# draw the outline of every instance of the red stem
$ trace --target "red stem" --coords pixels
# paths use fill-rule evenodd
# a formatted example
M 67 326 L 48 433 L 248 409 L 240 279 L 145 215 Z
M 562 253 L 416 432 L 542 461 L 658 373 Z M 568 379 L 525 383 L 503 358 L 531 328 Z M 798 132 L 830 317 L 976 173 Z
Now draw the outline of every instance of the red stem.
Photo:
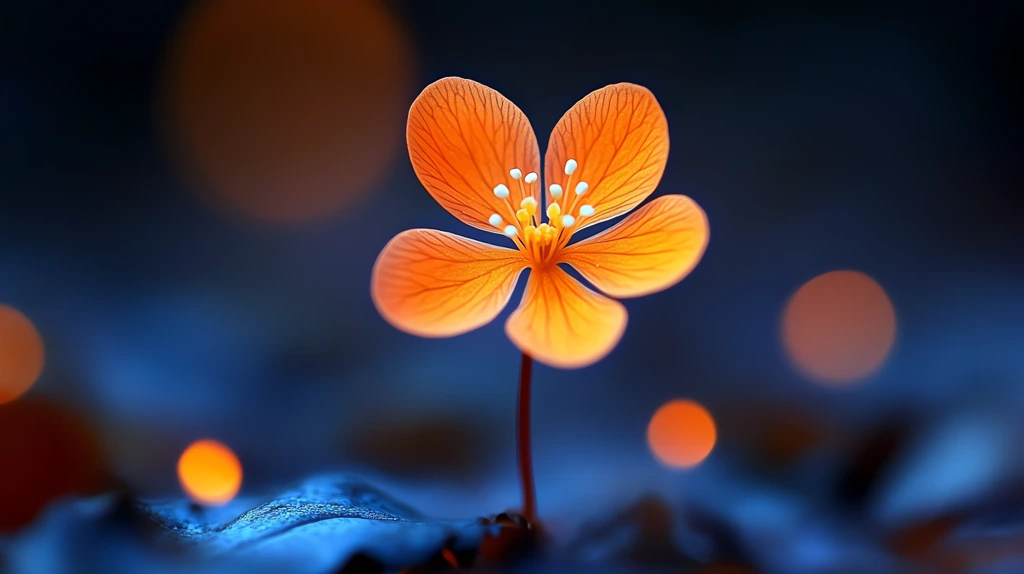
M 531 394 L 532 372 L 532 358 L 523 352 L 521 363 L 517 409 L 517 449 L 518 461 L 523 498 L 523 515 L 528 523 L 534 523 L 536 516 L 536 498 L 533 473 L 532 448 L 531 441 Z

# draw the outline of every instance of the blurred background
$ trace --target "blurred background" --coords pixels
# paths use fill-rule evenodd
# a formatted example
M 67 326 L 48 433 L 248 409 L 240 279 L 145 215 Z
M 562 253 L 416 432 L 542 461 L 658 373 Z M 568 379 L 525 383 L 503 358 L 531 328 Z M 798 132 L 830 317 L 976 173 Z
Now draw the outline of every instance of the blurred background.
M 502 243 L 459 223 L 433 201 L 414 177 L 403 142 L 407 109 L 424 85 L 447 75 L 471 78 L 499 90 L 526 112 L 543 147 L 559 116 L 591 90 L 624 80 L 651 88 L 668 116 L 673 148 L 658 194 L 686 194 L 706 210 L 713 233 L 702 263 L 676 288 L 625 303 L 631 317 L 624 339 L 607 359 L 580 371 L 535 368 L 535 463 L 540 511 L 558 538 L 651 492 L 673 504 L 700 502 L 744 532 L 789 532 L 816 523 L 813 540 L 764 550 L 794 564 L 835 560 L 851 529 L 892 532 L 922 521 L 1024 497 L 1024 297 L 1022 11 L 1019 3 L 953 7 L 841 2 L 809 8 L 800 3 L 570 2 L 231 0 L 78 3 L 4 1 L 0 23 L 0 532 L 17 532 L 56 496 L 124 488 L 143 497 L 181 496 L 178 459 L 198 439 L 215 439 L 238 456 L 244 494 L 269 490 L 319 471 L 357 473 L 429 515 L 457 518 L 494 514 L 519 504 L 513 433 L 519 353 L 503 333 L 504 318 L 459 338 L 430 340 L 402 334 L 380 319 L 369 298 L 370 270 L 381 248 L 400 230 L 426 226 Z M 693 408 L 658 411 L 680 399 Z

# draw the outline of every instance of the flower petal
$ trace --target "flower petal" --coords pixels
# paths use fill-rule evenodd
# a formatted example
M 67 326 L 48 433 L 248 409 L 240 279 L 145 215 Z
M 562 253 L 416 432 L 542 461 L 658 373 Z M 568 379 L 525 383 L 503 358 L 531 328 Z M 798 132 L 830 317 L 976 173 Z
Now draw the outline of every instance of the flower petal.
M 525 353 L 550 366 L 562 368 L 577 368 L 591 365 L 606 356 L 620 340 L 627 324 L 627 312 L 622 304 L 588 289 L 556 265 L 531 272 L 521 304 L 506 322 L 506 334 Z
M 578 167 L 572 176 L 571 189 L 582 181 L 589 185 L 585 195 L 576 199 L 572 215 L 578 215 L 580 205 L 593 205 L 594 214 L 581 220 L 579 229 L 629 212 L 654 191 L 665 169 L 669 147 L 667 120 L 654 95 L 645 88 L 634 84 L 620 83 L 594 91 L 576 104 L 562 117 L 551 134 L 545 158 L 546 185 L 561 184 L 566 195 L 571 195 L 574 190 L 566 188 L 565 163 L 570 159 L 576 160 Z M 547 203 L 554 201 L 548 190 Z
M 654 200 L 610 229 L 566 248 L 562 253 L 561 262 L 569 263 L 600 290 L 614 297 L 636 297 L 666 289 L 684 278 L 696 265 L 704 253 L 709 237 L 709 226 L 705 213 L 691 198 L 680 195 L 668 195 Z
M 413 229 L 399 234 L 388 243 L 378 258 L 373 270 L 371 288 L 374 304 L 385 319 L 400 330 L 423 337 L 447 337 L 473 330 L 491 321 L 507 304 L 519 275 L 528 264 L 519 251 L 496 247 L 445 232 L 425 229 Z
M 496 212 L 506 221 L 515 221 L 504 199 L 495 196 L 493 188 L 503 183 L 511 191 L 507 201 L 518 209 L 522 199 L 530 194 L 540 202 L 540 183 L 528 185 L 525 195 L 520 189 L 521 182 L 511 178 L 510 170 L 518 167 L 523 175 L 539 171 L 540 159 L 537 141 L 532 126 L 521 110 L 495 90 L 471 80 L 449 77 L 430 84 L 417 98 L 410 109 L 407 131 L 407 142 L 413 167 L 421 183 L 442 206 L 465 223 L 487 231 L 501 232 L 487 221 Z

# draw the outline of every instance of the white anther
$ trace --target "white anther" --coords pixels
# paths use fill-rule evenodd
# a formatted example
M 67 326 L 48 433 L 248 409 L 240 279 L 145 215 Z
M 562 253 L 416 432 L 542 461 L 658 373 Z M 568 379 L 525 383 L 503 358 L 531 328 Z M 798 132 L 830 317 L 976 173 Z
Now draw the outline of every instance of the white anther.
M 503 184 L 498 184 L 494 189 L 494 195 L 499 198 L 504 199 L 508 197 L 510 193 L 508 188 Z
M 573 216 L 569 215 L 563 215 L 562 220 L 563 226 L 567 227 L 571 226 L 575 223 L 575 219 Z
M 565 165 L 564 171 L 566 175 L 572 175 L 577 168 L 578 164 L 576 160 L 570 158 Z
M 561 186 L 557 184 L 553 184 L 549 186 L 549 191 L 552 197 L 557 198 L 555 199 L 562 197 L 563 190 Z
M 516 236 L 517 234 L 517 230 L 515 226 L 513 225 L 509 225 L 504 228 L 504 232 L 507 236 L 512 237 Z
M 582 195 L 588 190 L 589 186 L 587 182 L 581 181 L 576 185 L 575 189 L 575 193 L 578 197 Z
M 530 184 L 534 182 L 538 179 L 538 175 L 534 172 L 531 172 L 526 175 L 524 179 L 525 183 Z
M 592 216 L 595 212 L 595 208 L 591 205 L 584 205 L 580 207 L 580 216 Z
M 497 227 L 501 224 L 503 220 L 500 215 L 495 213 L 491 215 L 488 221 L 493 226 Z
M 509 175 L 515 180 L 519 180 L 522 175 L 521 169 L 515 168 L 511 170 L 510 169 Z

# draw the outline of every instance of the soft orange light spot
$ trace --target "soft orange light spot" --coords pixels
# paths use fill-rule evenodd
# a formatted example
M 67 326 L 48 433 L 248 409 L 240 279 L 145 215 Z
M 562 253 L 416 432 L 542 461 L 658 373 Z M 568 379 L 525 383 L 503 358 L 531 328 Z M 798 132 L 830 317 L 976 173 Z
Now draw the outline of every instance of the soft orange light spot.
M 454 568 L 459 568 L 459 563 L 457 558 L 451 550 L 447 548 L 443 548 L 441 552 L 442 557 Z
M 36 381 L 42 372 L 44 361 L 44 349 L 42 339 L 32 322 L 20 312 L 8 306 L 0 305 L 0 404 L 11 402 L 26 392 Z
M 198 503 L 215 506 L 225 504 L 234 498 L 240 488 L 242 481 L 242 469 L 240 461 L 227 446 L 217 441 L 205 439 L 194 442 L 184 452 L 178 461 L 178 475 L 183 488 L 188 495 Z
M 33 522 L 50 503 L 59 498 L 70 495 L 94 495 L 109 487 L 109 472 L 107 456 L 90 422 L 71 409 L 56 403 L 26 397 L 21 400 L 0 407 L 0 534 L 11 533 Z
M 892 304 L 881 286 L 866 274 L 854 271 L 834 271 L 817 276 L 802 286 L 790 300 L 783 315 L 782 336 L 785 349 L 795 366 L 816 381 L 836 385 L 850 384 L 875 372 L 882 364 L 893 346 L 896 332 L 896 318 Z
M 327 216 L 353 203 L 380 182 L 401 151 L 402 124 L 406 117 L 412 89 L 412 51 L 407 35 L 381 0 L 206 0 L 194 2 L 170 41 L 161 99 L 172 146 L 202 195 L 212 203 L 263 221 L 294 222 Z
M 709 412 L 698 403 L 688 400 L 673 400 L 660 407 L 651 418 L 647 431 L 648 443 L 655 456 L 665 465 L 674 468 L 689 468 L 700 464 L 711 452 L 716 442 L 717 434 L 715 423 Z

